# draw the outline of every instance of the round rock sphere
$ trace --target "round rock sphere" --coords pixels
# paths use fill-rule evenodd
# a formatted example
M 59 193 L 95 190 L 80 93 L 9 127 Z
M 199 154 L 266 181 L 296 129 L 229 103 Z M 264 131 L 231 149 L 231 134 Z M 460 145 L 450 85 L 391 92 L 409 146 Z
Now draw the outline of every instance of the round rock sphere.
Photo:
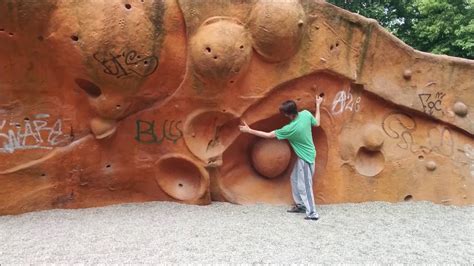
M 250 35 L 246 29 L 236 21 L 229 18 L 211 18 L 206 21 L 198 30 L 191 40 L 191 55 L 195 72 L 203 79 L 213 82 L 229 82 L 234 83 L 239 74 L 245 72 L 251 57 L 252 51 Z
M 253 40 L 254 47 L 258 53 L 264 57 L 268 62 L 278 62 L 288 59 L 294 55 L 299 49 L 305 26 L 306 20 L 305 13 L 299 1 L 295 0 L 289 0 L 287 1 L 262 1 L 258 2 L 252 12 L 249 25 Z
M 289 145 L 283 141 L 279 141 L 275 139 L 263 139 L 257 141 L 254 145 L 251 152 L 252 163 L 257 172 L 263 176 L 268 178 L 272 178 L 276 177 L 280 175 L 287 169 L 291 159 L 291 151 Z
M 379 126 L 372 124 L 367 124 L 363 129 L 363 141 L 364 145 L 368 150 L 372 151 L 376 151 L 380 150 L 384 142 L 384 135 L 382 130 Z

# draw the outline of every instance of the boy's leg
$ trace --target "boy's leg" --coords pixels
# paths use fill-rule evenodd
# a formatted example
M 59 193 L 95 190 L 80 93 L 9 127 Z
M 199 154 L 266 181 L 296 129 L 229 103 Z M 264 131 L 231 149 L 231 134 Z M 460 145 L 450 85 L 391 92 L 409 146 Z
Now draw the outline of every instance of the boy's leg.
M 301 169 L 300 163 L 300 159 L 298 159 L 297 161 L 296 159 L 291 175 L 291 185 L 293 198 L 297 208 L 302 209 L 306 209 L 303 201 L 300 195 L 300 190 L 298 185 L 298 181 L 299 177 L 301 174 L 299 170 L 300 169 Z
M 298 183 L 299 183 L 299 190 L 300 196 L 304 203 L 306 207 L 306 211 L 307 217 L 312 218 L 319 218 L 319 215 L 316 210 L 314 199 L 313 188 L 313 184 L 314 164 L 310 164 L 302 160 L 302 168 L 300 172 Z

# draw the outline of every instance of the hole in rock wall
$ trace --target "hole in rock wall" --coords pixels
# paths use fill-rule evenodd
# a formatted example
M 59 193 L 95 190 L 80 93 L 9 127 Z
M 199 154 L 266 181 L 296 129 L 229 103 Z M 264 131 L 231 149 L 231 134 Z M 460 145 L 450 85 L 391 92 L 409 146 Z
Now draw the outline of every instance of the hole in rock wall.
M 411 195 L 407 195 L 404 197 L 404 201 L 411 201 L 413 198 L 413 196 Z
M 72 35 L 71 38 L 72 40 L 77 42 L 79 39 L 79 37 L 75 35 Z
M 376 176 L 378 174 L 384 169 L 385 159 L 381 151 L 372 151 L 362 146 L 357 153 L 356 158 L 355 167 L 357 172 L 362 175 L 370 177 Z
M 125 8 L 127 9 L 131 9 L 131 5 L 129 4 L 125 4 Z
M 95 98 L 99 97 L 102 93 L 100 88 L 95 84 L 90 81 L 83 79 L 77 78 L 79 79 L 75 79 L 75 83 L 82 89 L 90 96 L 94 98 Z
M 184 139 L 189 149 L 199 158 L 206 161 L 210 158 L 218 156 L 222 153 L 233 138 L 233 135 L 238 128 L 240 121 L 234 114 L 225 110 L 219 111 L 211 109 L 206 109 L 193 112 L 187 119 L 184 124 Z
M 169 155 L 169 156 L 161 158 L 157 163 L 155 170 L 155 178 L 163 191 L 173 198 L 180 200 L 190 200 L 199 196 L 201 184 L 205 170 L 201 169 L 193 162 L 181 156 L 177 156 Z

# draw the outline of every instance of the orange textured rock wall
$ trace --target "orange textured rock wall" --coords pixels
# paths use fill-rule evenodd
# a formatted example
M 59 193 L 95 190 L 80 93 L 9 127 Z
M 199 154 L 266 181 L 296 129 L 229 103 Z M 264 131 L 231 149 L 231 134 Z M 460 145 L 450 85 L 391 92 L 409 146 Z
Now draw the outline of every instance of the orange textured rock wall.
M 238 132 L 240 118 L 260 130 L 273 130 L 289 122 L 278 113 L 278 106 L 283 100 L 294 99 L 301 109 L 314 110 L 314 95 L 325 92 L 321 126 L 313 131 L 317 151 L 315 182 L 316 203 L 320 204 L 342 202 L 424 200 L 440 203 L 463 205 L 474 203 L 474 61 L 423 53 L 412 49 L 388 33 L 375 22 L 320 1 L 236 1 L 146 0 L 124 1 L 0 1 L 0 214 L 11 214 L 51 208 L 81 208 L 127 202 L 166 200 L 195 204 L 209 204 L 212 199 L 242 204 L 261 202 L 280 204 L 291 204 L 289 175 L 295 156 L 284 142 L 266 141 Z

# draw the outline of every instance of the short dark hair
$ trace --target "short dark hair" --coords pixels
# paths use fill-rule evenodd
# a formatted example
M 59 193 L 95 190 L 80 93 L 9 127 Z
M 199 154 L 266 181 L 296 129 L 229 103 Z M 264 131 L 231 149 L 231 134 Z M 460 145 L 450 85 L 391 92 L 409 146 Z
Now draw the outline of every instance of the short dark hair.
M 296 103 L 292 100 L 287 100 L 280 105 L 279 109 L 280 113 L 284 114 L 285 115 L 296 115 L 298 114 L 297 107 Z

